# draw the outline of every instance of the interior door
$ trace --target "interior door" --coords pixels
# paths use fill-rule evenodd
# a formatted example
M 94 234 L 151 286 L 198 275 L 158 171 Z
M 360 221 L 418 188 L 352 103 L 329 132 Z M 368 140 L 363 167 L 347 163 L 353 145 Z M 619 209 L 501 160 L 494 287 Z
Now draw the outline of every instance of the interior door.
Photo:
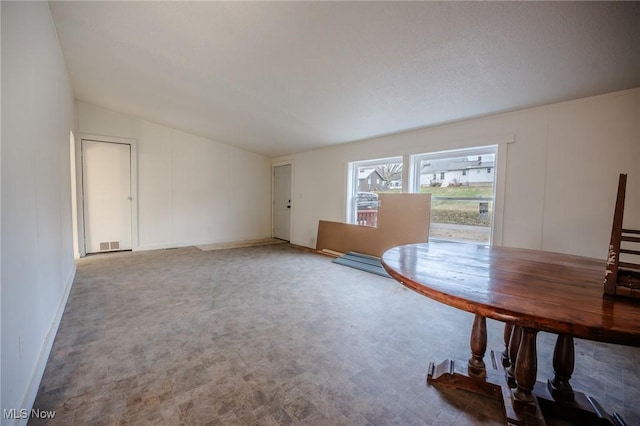
M 290 241 L 290 227 L 292 203 L 291 202 L 291 174 L 292 166 L 289 164 L 274 167 L 274 198 L 273 202 L 274 220 L 274 238 Z
M 132 246 L 132 212 L 131 181 L 131 145 L 125 144 L 87 140 L 82 139 L 82 148 L 83 204 L 84 208 L 85 246 L 86 253 L 92 253 L 121 250 L 130 250 Z

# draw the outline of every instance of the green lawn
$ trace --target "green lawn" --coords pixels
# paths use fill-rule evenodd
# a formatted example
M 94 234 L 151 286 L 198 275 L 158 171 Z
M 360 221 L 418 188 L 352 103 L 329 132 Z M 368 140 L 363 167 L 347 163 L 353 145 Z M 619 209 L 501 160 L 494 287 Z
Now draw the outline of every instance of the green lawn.
M 432 205 L 431 216 L 431 221 L 434 223 L 468 225 L 489 227 L 491 224 L 490 217 L 491 219 L 491 209 L 487 215 L 480 215 L 477 208 L 477 203 L 474 211 L 470 209 L 465 210 L 461 209 L 443 208 L 439 206 Z
M 489 186 L 470 186 L 448 187 L 423 187 L 419 188 L 421 193 L 431 193 L 433 197 L 439 196 L 446 197 L 493 197 L 493 189 Z
M 485 215 L 479 215 L 479 201 L 445 200 L 432 200 L 432 221 L 436 223 L 460 224 L 489 227 L 493 204 L 489 201 L 489 213 Z M 433 197 L 493 197 L 492 187 L 484 186 L 462 186 L 458 187 L 421 187 L 421 193 L 431 193 Z

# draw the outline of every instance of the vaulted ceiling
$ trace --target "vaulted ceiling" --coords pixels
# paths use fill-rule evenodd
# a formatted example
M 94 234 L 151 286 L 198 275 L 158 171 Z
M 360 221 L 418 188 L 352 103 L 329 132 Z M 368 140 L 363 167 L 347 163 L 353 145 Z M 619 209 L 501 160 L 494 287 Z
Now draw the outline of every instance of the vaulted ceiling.
M 636 2 L 133 2 L 54 2 L 49 3 L 76 98 L 271 157 L 494 113 L 583 97 L 640 86 L 640 3 Z

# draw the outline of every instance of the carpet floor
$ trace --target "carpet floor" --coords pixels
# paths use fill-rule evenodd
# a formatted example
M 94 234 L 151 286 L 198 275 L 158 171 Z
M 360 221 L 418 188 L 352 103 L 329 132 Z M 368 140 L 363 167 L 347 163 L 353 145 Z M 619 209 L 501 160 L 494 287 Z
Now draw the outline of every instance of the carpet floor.
M 331 263 L 331 259 L 282 244 L 225 250 L 202 251 L 194 247 L 166 250 L 106 254 L 79 259 L 77 274 L 33 408 L 57 411 L 54 420 L 31 420 L 28 424 L 85 425 L 286 425 L 504 425 L 501 402 L 462 391 L 441 389 L 425 384 L 428 361 L 439 362 L 451 356 L 467 360 L 472 315 L 438 303 L 405 289 L 397 281 Z M 607 410 L 619 412 L 629 424 L 640 424 L 640 349 L 576 340 L 576 366 L 571 384 L 597 398 Z M 538 334 L 539 381 L 552 376 L 553 334 Z M 489 349 L 502 350 L 502 324 L 488 320 Z

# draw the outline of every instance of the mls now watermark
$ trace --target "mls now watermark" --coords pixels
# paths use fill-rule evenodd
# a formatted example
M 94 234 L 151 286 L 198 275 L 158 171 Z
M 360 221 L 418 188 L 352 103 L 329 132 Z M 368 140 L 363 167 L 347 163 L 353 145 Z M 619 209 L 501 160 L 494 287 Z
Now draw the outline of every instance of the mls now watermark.
M 32 410 L 24 409 L 3 409 L 3 415 L 5 419 L 26 419 L 30 418 L 43 419 L 53 419 L 56 415 L 56 411 L 50 410 L 30 409 Z

